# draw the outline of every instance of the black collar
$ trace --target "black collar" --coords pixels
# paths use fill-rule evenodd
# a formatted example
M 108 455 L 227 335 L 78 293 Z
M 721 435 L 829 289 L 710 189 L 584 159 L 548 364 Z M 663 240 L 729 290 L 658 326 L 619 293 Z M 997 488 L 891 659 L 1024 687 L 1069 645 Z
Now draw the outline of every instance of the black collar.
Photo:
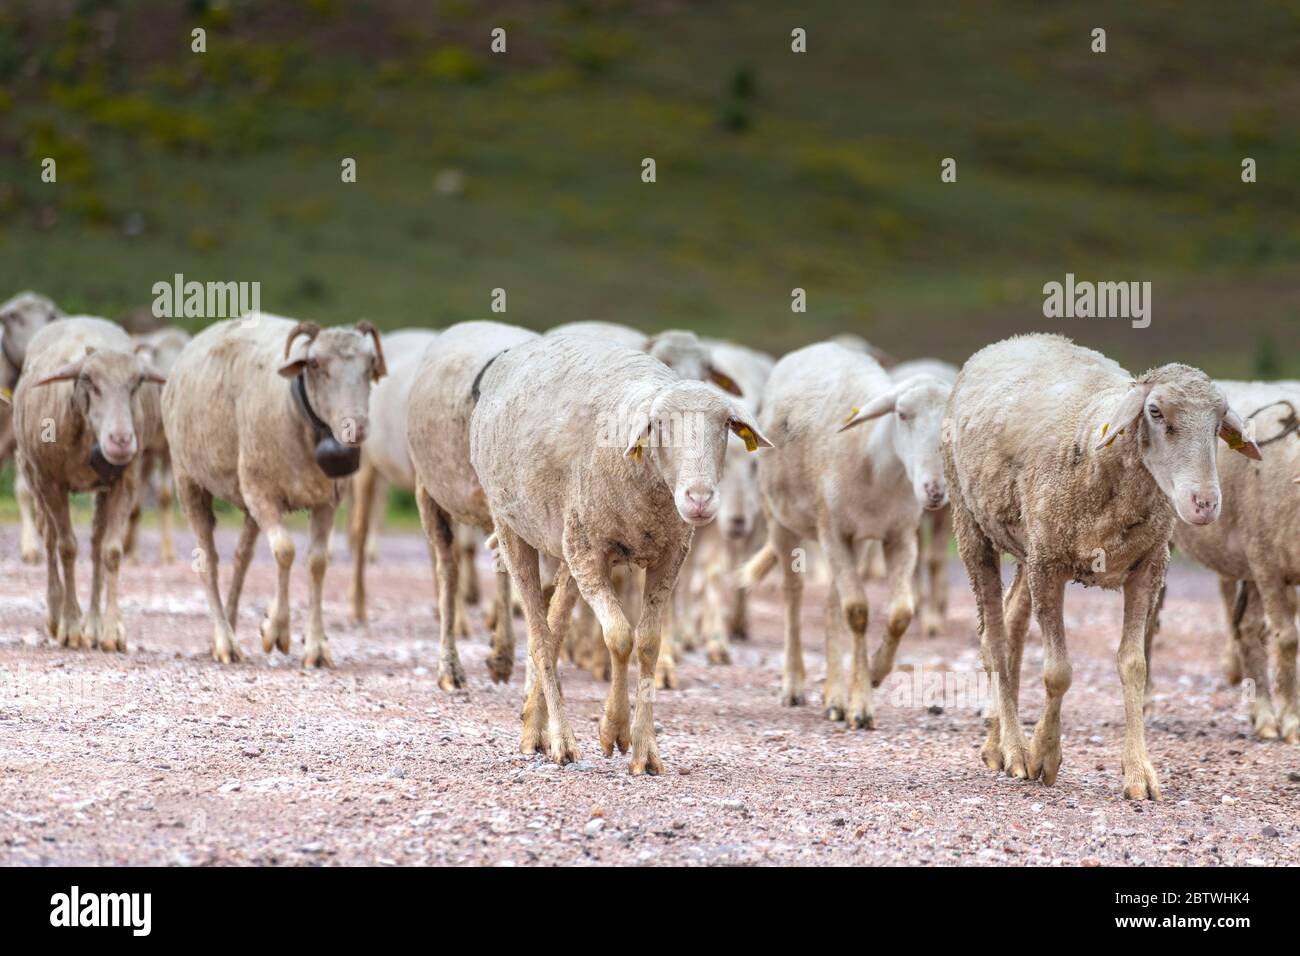
M 294 379 L 291 389 L 300 410 L 315 433 L 317 440 L 326 437 L 332 437 L 332 431 L 326 422 L 321 419 L 311 405 L 306 392 L 304 375 L 300 372 Z
M 306 392 L 304 377 L 301 373 L 294 379 L 291 389 L 300 411 L 312 429 L 315 437 L 314 459 L 318 467 L 330 478 L 341 479 L 355 473 L 359 467 L 361 450 L 359 445 L 344 445 L 336 440 L 329 426 L 319 416 L 312 407 Z

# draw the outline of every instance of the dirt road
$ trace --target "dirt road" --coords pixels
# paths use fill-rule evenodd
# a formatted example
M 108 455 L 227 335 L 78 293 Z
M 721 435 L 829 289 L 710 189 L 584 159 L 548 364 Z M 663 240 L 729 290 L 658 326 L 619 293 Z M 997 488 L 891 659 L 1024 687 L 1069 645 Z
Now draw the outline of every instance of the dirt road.
M 768 585 L 754 602 L 754 638 L 736 647 L 731 667 L 709 666 L 698 651 L 679 661 L 680 690 L 660 692 L 655 712 L 665 776 L 632 779 L 624 756 L 602 757 L 595 727 L 606 688 L 568 666 L 561 677 L 583 760 L 565 769 L 517 752 L 523 650 L 511 685 L 489 683 L 482 636 L 460 644 L 470 685 L 452 696 L 437 689 L 430 571 L 422 540 L 386 535 L 373 573 L 370 627 L 346 622 L 346 552 L 339 541 L 327 581 L 326 622 L 338 670 L 304 673 L 298 666 L 305 581 L 301 560 L 294 576 L 294 658 L 263 656 L 255 628 L 272 592 L 272 567 L 264 540 L 250 575 L 238 633 L 248 662 L 223 668 L 208 658 L 209 625 L 199 583 L 187 565 L 155 566 L 156 539 L 145 536 L 145 563 L 123 570 L 124 613 L 132 644 L 128 655 L 62 651 L 44 637 L 44 570 L 17 563 L 16 528 L 0 526 L 0 863 L 7 864 L 1204 864 L 1271 865 L 1300 863 L 1300 748 L 1252 741 L 1238 691 L 1224 688 L 1218 665 L 1220 620 L 1213 578 L 1197 569 L 1176 565 L 1155 663 L 1159 711 L 1148 723 L 1148 742 L 1166 800 L 1135 805 L 1120 798 L 1121 698 L 1114 657 L 1122 611 L 1118 594 L 1071 588 L 1066 615 L 1075 679 L 1064 706 L 1064 764 L 1055 787 L 1013 781 L 984 769 L 976 754 L 983 735 L 973 682 L 979 670 L 972 599 L 958 568 L 949 627 L 939 639 L 905 636 L 897 674 L 877 695 L 878 730 L 852 732 L 819 716 L 821 588 L 810 585 L 805 610 L 811 706 L 794 710 L 779 706 L 780 622 L 776 590 Z M 1041 652 L 1035 627 L 1026 652 L 1023 717 L 1031 726 L 1041 706 Z M 945 675 L 956 694 L 936 698 L 934 683 Z M 79 589 L 84 602 L 89 570 L 84 543 Z M 227 535 L 218 544 L 227 562 L 234 543 Z M 884 596 L 872 587 L 873 612 Z

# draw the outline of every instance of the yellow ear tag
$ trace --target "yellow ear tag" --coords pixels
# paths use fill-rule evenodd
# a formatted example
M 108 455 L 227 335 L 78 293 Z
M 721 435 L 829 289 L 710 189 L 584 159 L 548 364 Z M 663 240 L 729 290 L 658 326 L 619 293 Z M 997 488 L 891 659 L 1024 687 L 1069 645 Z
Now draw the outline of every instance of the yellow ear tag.
M 12 390 L 7 387 L 0 387 L 0 397 L 4 398 L 6 401 L 12 398 Z
M 746 426 L 742 426 L 736 433 L 744 442 L 748 452 L 755 452 L 759 446 L 756 438 L 752 430 Z
M 843 421 L 843 424 L 847 424 L 860 412 L 860 408 L 856 406 L 853 406 L 851 412 Z
M 1241 433 L 1234 430 L 1227 430 L 1227 434 L 1223 436 L 1230 448 L 1237 450 L 1245 446 L 1246 443 Z
M 630 456 L 631 459 L 638 462 L 642 459 L 643 453 L 643 449 L 647 443 L 645 439 L 640 439 L 637 444 L 632 450 Z
M 1104 423 L 1101 431 L 1101 437 L 1104 438 L 1108 432 L 1109 422 Z

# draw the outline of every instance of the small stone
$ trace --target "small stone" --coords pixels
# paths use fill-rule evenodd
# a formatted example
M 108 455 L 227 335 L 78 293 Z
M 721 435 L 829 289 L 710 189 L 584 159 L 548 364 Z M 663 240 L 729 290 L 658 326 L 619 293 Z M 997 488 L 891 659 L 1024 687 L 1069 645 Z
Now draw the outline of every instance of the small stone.
M 1235 805 L 1239 802 L 1238 798 L 1232 797 L 1226 794 L 1221 797 L 1221 803 L 1226 806 L 1231 806 Z
M 942 715 L 944 711 L 943 707 L 939 705 L 932 705 L 926 709 L 930 715 L 936 715 L 934 716 Z
M 721 806 L 725 809 L 736 811 L 740 811 L 745 809 L 745 805 L 742 800 L 730 799 L 721 801 Z
M 323 852 L 325 848 L 323 843 L 319 842 L 314 842 L 303 845 L 299 848 L 300 852 L 308 854 L 319 854 Z
M 245 746 L 241 752 L 243 756 L 253 758 L 261 756 L 263 752 L 262 748 L 254 746 Z
M 1091 857 L 1085 857 L 1078 862 L 1081 867 L 1093 868 L 1101 866 L 1101 862 L 1097 858 Z
M 1261 832 L 1263 836 L 1270 838 L 1276 838 L 1280 836 L 1280 832 L 1274 827 L 1270 825 L 1266 825 Z
M 395 766 L 390 768 L 387 775 L 391 778 L 396 779 L 405 779 L 407 773 L 399 766 Z
M 584 828 L 584 833 L 589 837 L 593 837 L 599 834 L 605 828 L 605 820 L 599 816 L 588 821 Z
M 240 781 L 231 781 L 219 786 L 219 793 L 231 793 L 241 791 L 242 784 Z

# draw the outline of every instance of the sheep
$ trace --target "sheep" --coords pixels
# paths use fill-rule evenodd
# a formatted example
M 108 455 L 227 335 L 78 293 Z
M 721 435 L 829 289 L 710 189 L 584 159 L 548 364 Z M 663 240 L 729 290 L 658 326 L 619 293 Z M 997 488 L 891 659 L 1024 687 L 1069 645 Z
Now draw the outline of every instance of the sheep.
M 160 521 L 160 562 L 167 564 L 176 560 L 173 531 L 171 463 L 165 434 L 160 428 L 153 443 L 143 449 L 141 493 L 152 478 L 157 476 L 157 498 Z M 166 327 L 146 335 L 136 336 L 137 350 L 160 375 L 167 376 L 180 353 L 191 338 L 189 333 L 177 327 Z M 132 511 L 123 552 L 130 558 L 137 557 L 137 531 L 142 511 L 142 501 L 137 501 Z
M 1069 580 L 1124 591 L 1124 616 L 1117 664 L 1123 687 L 1126 723 L 1122 767 L 1126 798 L 1160 800 L 1159 780 L 1148 756 L 1143 732 L 1144 632 L 1164 580 L 1174 520 L 1206 525 L 1219 517 L 1220 495 L 1213 442 L 1216 433 L 1255 458 L 1260 450 L 1240 435 L 1245 426 L 1204 372 L 1178 363 L 1154 368 L 1135 380 L 1111 359 L 1055 334 L 1015 336 L 980 350 L 966 362 L 950 395 L 943 447 L 958 547 L 978 603 L 982 660 L 993 681 L 988 735 L 980 754 L 986 765 L 1012 776 L 1055 783 L 1060 765 L 1060 708 L 1072 678 L 1063 625 L 1064 586 Z M 1025 744 L 1018 707 L 1021 654 L 1032 609 L 1043 633 L 1046 703 L 1030 744 Z M 1000 573 L 1000 553 L 1010 553 L 1019 566 L 1004 601 Z
M 10 398 L 23 367 L 28 345 L 35 334 L 46 325 L 62 317 L 63 313 L 48 297 L 32 292 L 23 292 L 7 300 L 0 308 L 0 397 Z M 36 528 L 34 499 L 21 469 L 15 465 L 14 492 L 20 514 L 20 558 L 24 563 L 35 564 L 40 560 L 40 539 Z M 0 414 L 0 466 L 14 454 L 16 443 L 10 412 L 4 409 Z
M 952 535 L 950 507 L 925 512 L 918 538 L 918 556 L 915 585 L 915 592 L 920 605 L 920 632 L 928 637 L 939 634 L 946 617 L 949 592 L 948 563 L 948 543 Z M 955 382 L 959 370 L 949 363 L 932 359 L 919 359 L 902 362 L 888 370 L 891 378 L 897 382 L 918 374 L 928 374 L 950 386 Z
M 473 321 L 450 326 L 428 347 L 414 375 L 407 402 L 407 444 L 416 500 L 424 530 L 434 552 L 439 619 L 440 648 L 439 687 L 449 691 L 462 687 L 466 678 L 456 650 L 459 548 L 456 544 L 454 526 L 467 526 L 491 534 L 493 520 L 470 458 L 470 425 L 480 373 L 506 351 L 538 337 L 536 333 L 497 322 Z M 496 682 L 507 682 L 513 670 L 514 658 L 509 579 L 498 563 L 496 611 L 493 620 L 492 652 L 487 662 L 490 675 Z
M 261 626 L 263 650 L 288 653 L 290 645 L 289 579 L 296 548 L 281 518 L 286 511 L 310 510 L 310 611 L 304 634 L 303 666 L 334 666 L 322 620 L 321 598 L 334 516 L 349 475 L 355 471 L 368 430 L 369 391 L 387 372 L 378 332 L 365 320 L 352 327 L 325 328 L 260 312 L 213 324 L 194 338 L 178 358 L 161 400 L 180 502 L 201 549 L 200 566 L 214 629 L 212 652 L 214 660 L 228 664 L 244 657 L 235 637 L 239 597 L 258 533 L 265 529 L 278 569 L 277 594 Z M 236 550 L 229 595 L 223 607 L 219 592 L 212 498 L 220 497 L 244 511 L 244 525 Z
M 362 448 L 360 465 L 353 480 L 350 527 L 353 574 L 350 596 L 351 616 L 356 623 L 365 623 L 367 618 L 365 576 L 371 527 L 374 522 L 375 503 L 381 483 L 413 492 L 415 485 L 415 475 L 407 445 L 407 401 L 425 351 L 439 333 L 426 329 L 407 329 L 384 334 L 380 339 L 388 362 L 388 375 L 370 391 L 370 432 Z
M 1300 382 L 1217 382 L 1231 407 L 1246 413 L 1256 444 L 1268 448 L 1263 462 L 1219 452 L 1217 465 L 1223 500 L 1219 521 L 1207 526 L 1175 525 L 1173 545 L 1219 575 L 1236 590 L 1236 581 L 1243 586 L 1229 623 L 1243 673 L 1253 680 L 1255 693 L 1250 711 L 1255 735 L 1265 740 L 1282 737 L 1290 744 L 1300 744 L 1300 712 L 1296 697 L 1296 608 L 1294 584 L 1300 577 L 1300 499 L 1289 486 L 1300 462 L 1300 443 L 1288 437 L 1287 430 L 1300 408 Z M 1277 647 L 1276 672 L 1277 710 L 1269 691 L 1267 647 L 1264 626 Z
M 584 335 L 611 344 L 643 351 L 658 359 L 683 378 L 709 382 L 738 397 L 742 395 L 739 384 L 716 365 L 711 349 L 690 331 L 670 330 L 651 336 L 629 327 L 602 321 L 580 321 L 560 325 L 548 331 L 547 335 Z M 579 615 L 579 625 L 575 634 L 575 659 L 585 661 L 591 671 L 601 678 L 608 670 L 607 652 L 597 632 L 595 616 L 584 605 Z M 675 668 L 674 633 L 682 622 L 671 604 L 665 616 L 666 635 L 661 645 L 656 683 L 659 688 L 677 687 Z M 634 603 L 637 584 L 634 574 L 621 577 L 620 597 L 626 608 Z
M 126 651 L 127 639 L 118 604 L 118 578 L 125 530 L 141 476 L 141 449 L 150 445 L 160 427 L 157 386 L 165 380 L 136 353 L 130 336 L 117 324 L 96 317 L 76 316 L 43 326 L 29 341 L 23 371 L 12 400 L 19 463 L 39 505 L 47 558 L 47 610 L 49 631 L 61 646 Z M 83 623 L 75 585 L 76 538 L 69 511 L 69 492 L 95 492 L 92 538 L 92 575 L 89 613 Z M 104 609 L 100 610 L 101 589 L 104 593 Z
M 742 585 L 752 586 L 778 562 L 782 564 L 785 613 L 785 650 L 781 701 L 790 707 L 805 704 L 805 677 L 800 630 L 803 564 L 798 550 L 803 539 L 815 538 L 827 559 L 832 579 L 825 606 L 827 674 L 823 697 L 826 717 L 846 721 L 850 729 L 876 726 L 871 692 L 891 671 L 898 644 L 914 613 L 913 576 L 917 553 L 917 532 L 923 510 L 943 508 L 948 496 L 940 458 L 940 427 L 949 387 L 930 376 L 917 376 L 896 384 L 872 357 L 827 341 L 792 352 L 777 362 L 764 397 L 760 421 L 780 450 L 759 460 L 759 481 L 769 536 L 766 546 L 741 570 Z M 889 569 L 889 606 L 885 636 L 874 657 L 867 658 L 868 605 L 853 549 L 864 539 L 882 540 Z M 846 625 L 852 636 L 852 657 L 847 700 L 843 678 L 840 637 Z M 848 436 L 839 433 L 873 421 L 871 426 Z
M 691 643 L 697 634 L 703 638 L 709 662 L 722 665 L 730 662 L 730 638 L 747 638 L 748 624 L 744 590 L 735 585 L 734 574 L 766 538 L 755 460 L 740 439 L 733 437 L 728 444 L 726 463 L 720 487 L 721 503 L 717 520 L 697 531 L 674 596 L 674 620 L 679 634 Z M 705 339 L 714 366 L 737 384 L 752 415 L 759 415 L 761 397 L 776 360 L 762 352 L 729 342 Z
M 485 368 L 470 425 L 470 459 L 487 499 L 500 552 L 523 603 L 535 679 L 524 705 L 521 752 L 543 750 L 560 764 L 578 759 L 577 745 L 564 713 L 555 673 L 557 643 L 579 592 L 599 619 L 612 662 L 611 684 L 599 733 L 603 753 L 632 750 L 629 768 L 633 775 L 663 771 L 655 740 L 652 709 L 662 616 L 696 527 L 713 520 L 719 507 L 718 485 L 729 430 L 755 449 L 772 446 L 744 405 L 704 383 L 684 380 L 647 354 L 578 335 L 557 335 L 531 340 L 506 351 Z M 645 569 L 644 595 L 635 638 L 609 576 L 613 564 L 631 564 Z M 539 552 L 560 560 L 548 614 L 543 604 L 538 564 Z M 635 720 L 629 722 L 626 663 L 635 649 L 638 668 Z

